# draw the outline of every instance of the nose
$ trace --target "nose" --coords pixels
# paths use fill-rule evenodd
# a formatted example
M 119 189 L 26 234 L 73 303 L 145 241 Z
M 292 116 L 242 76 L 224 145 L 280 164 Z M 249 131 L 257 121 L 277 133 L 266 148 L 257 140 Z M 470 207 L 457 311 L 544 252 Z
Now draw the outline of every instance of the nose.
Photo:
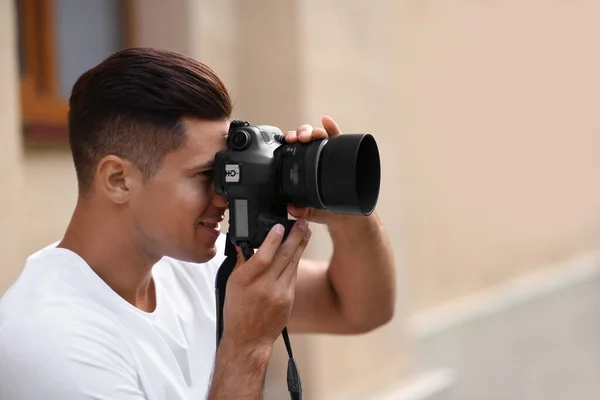
M 213 190 L 212 202 L 214 206 L 220 209 L 226 209 L 228 206 L 228 200 L 226 196 L 217 194 Z

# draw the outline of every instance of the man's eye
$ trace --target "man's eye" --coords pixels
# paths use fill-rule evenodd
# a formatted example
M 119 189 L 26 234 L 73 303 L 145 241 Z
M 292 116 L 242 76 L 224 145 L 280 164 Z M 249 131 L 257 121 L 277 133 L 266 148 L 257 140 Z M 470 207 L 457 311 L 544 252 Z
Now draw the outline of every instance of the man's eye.
M 212 178 L 214 174 L 214 170 L 210 169 L 212 170 L 207 170 L 199 172 L 198 175 L 210 178 Z

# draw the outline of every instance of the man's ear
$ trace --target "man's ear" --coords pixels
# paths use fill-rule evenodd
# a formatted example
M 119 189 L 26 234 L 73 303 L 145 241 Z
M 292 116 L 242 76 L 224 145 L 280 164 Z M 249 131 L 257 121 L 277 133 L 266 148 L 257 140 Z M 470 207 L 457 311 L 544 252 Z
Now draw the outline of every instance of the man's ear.
M 128 201 L 130 197 L 132 189 L 139 184 L 137 182 L 143 179 L 141 172 L 130 162 L 114 155 L 108 155 L 99 162 L 96 171 L 96 178 L 99 189 L 113 202 L 118 204 L 122 204 Z

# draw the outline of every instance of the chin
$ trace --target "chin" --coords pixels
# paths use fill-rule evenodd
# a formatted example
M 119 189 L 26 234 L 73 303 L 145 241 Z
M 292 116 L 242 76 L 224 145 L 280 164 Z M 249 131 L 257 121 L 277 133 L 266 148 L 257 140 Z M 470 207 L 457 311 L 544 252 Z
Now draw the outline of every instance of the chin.
M 167 256 L 175 259 L 186 262 L 195 263 L 206 263 L 212 259 L 216 256 L 217 250 L 215 245 L 206 247 L 204 246 L 191 249 L 186 251 L 182 249 Z
M 209 261 L 215 257 L 217 252 L 216 246 L 211 246 L 213 247 L 205 248 L 201 249 L 194 254 L 193 259 L 194 260 L 190 260 L 191 262 L 198 263 L 205 263 Z
M 186 262 L 199 263 L 206 263 L 215 257 L 218 251 L 223 251 L 222 246 L 217 245 L 218 238 L 209 238 L 202 236 L 194 238 L 194 241 L 188 242 L 183 246 L 179 247 L 178 251 L 174 252 L 177 256 L 171 257 Z

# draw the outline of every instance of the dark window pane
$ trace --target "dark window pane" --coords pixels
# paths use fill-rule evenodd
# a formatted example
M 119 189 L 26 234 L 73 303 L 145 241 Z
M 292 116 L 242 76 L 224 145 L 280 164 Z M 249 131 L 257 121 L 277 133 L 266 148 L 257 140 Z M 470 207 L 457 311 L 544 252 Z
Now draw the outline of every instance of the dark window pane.
M 59 91 L 59 95 L 64 98 L 68 98 L 73 85 L 82 73 L 96 65 L 109 55 L 123 48 L 124 44 L 122 27 L 123 9 L 122 0 L 55 0 L 55 29 L 57 59 L 57 75 Z
M 19 71 L 22 76 L 27 70 L 27 63 L 25 47 L 24 36 L 24 27 L 22 23 L 22 6 L 21 1 L 15 0 L 15 14 L 17 30 L 17 46 L 19 67 Z

